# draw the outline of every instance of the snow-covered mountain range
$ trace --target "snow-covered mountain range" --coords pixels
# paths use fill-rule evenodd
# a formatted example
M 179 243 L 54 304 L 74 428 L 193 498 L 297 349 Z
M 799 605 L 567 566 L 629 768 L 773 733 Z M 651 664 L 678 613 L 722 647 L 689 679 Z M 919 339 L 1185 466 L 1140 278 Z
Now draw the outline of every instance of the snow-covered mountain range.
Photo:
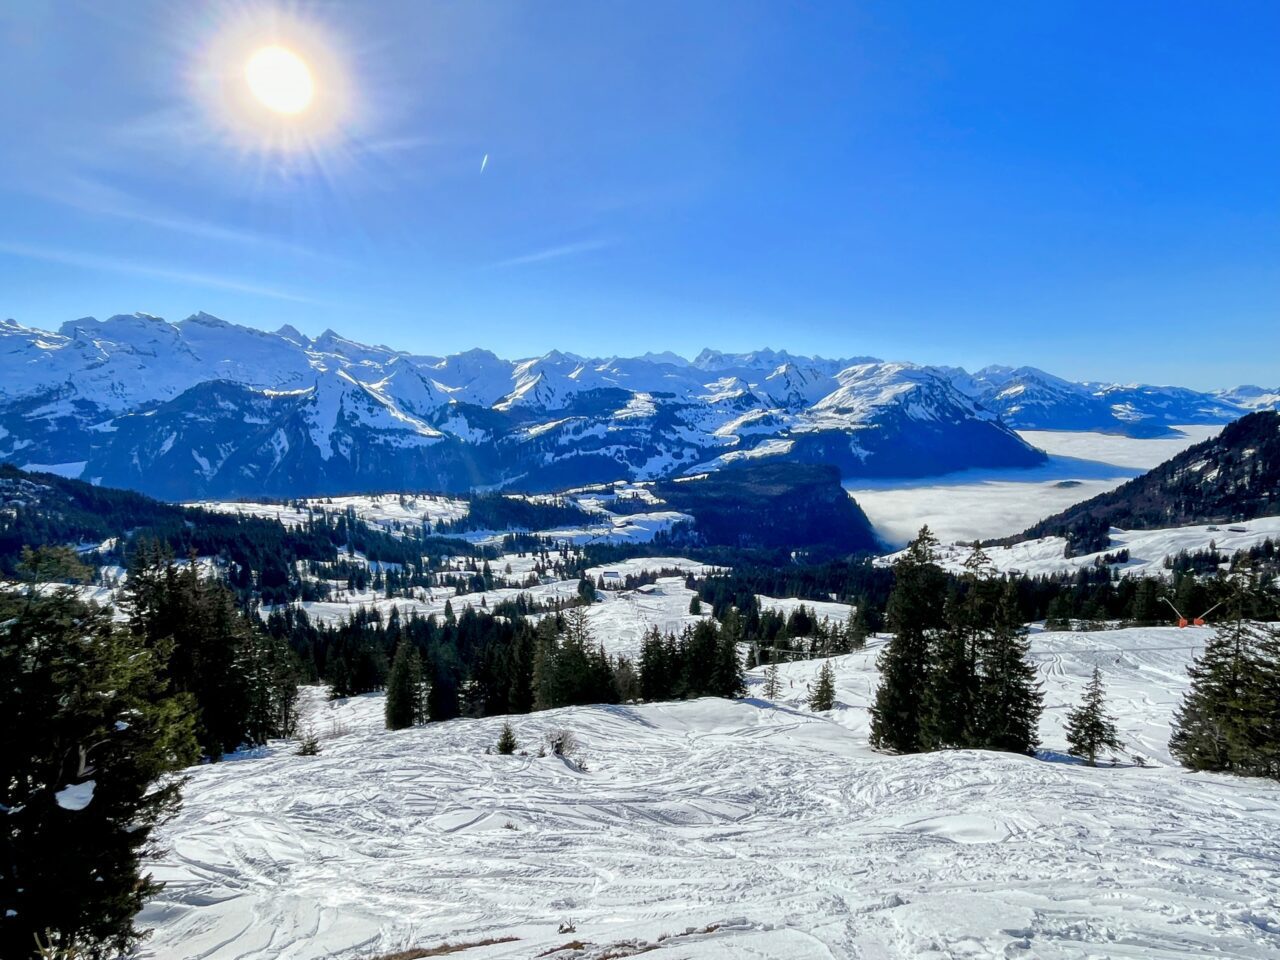
M 1246 387 L 1216 396 L 1182 389 L 1070 383 L 1031 368 L 962 371 L 861 357 L 831 360 L 765 350 L 741 355 L 706 350 L 692 361 L 667 353 L 631 358 L 586 358 L 555 351 L 534 359 L 506 360 L 482 349 L 438 358 L 367 345 L 328 331 L 313 339 L 288 326 L 268 333 L 200 313 L 176 323 L 138 314 L 67 322 L 55 333 L 0 320 L 0 459 L 172 498 L 315 494 L 375 489 L 504 487 L 550 489 L 597 481 L 693 474 L 754 457 L 836 464 L 847 476 L 923 476 L 964 468 L 1033 465 L 1043 457 L 1011 428 L 1105 429 L 1150 434 L 1172 423 L 1223 422 L 1280 400 L 1279 392 Z

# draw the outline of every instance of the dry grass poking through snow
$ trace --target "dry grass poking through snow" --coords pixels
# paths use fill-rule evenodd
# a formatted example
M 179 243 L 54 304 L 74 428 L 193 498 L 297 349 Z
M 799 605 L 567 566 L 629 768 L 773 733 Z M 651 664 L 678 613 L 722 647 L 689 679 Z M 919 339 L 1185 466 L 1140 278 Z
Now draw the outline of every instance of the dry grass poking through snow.
M 371 960 L 416 960 L 459 953 L 471 949 L 518 941 L 518 937 L 501 937 L 466 943 L 452 944 L 447 943 L 431 948 L 413 949 L 381 955 Z

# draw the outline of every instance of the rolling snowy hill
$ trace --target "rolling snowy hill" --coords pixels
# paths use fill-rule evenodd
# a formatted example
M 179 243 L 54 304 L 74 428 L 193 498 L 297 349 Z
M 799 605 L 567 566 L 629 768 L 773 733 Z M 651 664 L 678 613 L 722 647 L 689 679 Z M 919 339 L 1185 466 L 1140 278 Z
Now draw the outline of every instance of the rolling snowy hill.
M 707 700 L 639 706 L 581 707 L 512 718 L 521 745 L 534 753 L 545 731 L 567 727 L 583 741 L 586 772 L 553 757 L 487 755 L 503 720 L 463 720 L 389 733 L 383 729 L 381 695 L 310 707 L 323 743 L 319 757 L 298 757 L 283 743 L 231 762 L 191 769 L 184 811 L 164 831 L 165 854 L 155 873 L 169 885 L 140 918 L 156 931 L 142 953 L 157 960 L 366 958 L 397 950 L 454 944 L 459 956 L 479 958 L 605 958 L 641 953 L 663 958 L 997 957 L 1274 958 L 1280 944 L 1280 784 L 1184 772 L 1167 764 L 1169 716 L 1184 687 L 1186 663 L 1207 635 L 1195 628 L 1034 634 L 1033 651 L 1047 692 L 1040 759 L 976 751 L 891 758 L 868 750 L 866 706 L 875 685 L 875 649 L 836 659 L 837 708 L 817 716 L 800 704 L 818 663 L 785 664 L 780 702 Z M 1151 765 L 1087 768 L 1063 760 L 1062 717 L 1096 664 L 1102 667 L 1123 739 Z

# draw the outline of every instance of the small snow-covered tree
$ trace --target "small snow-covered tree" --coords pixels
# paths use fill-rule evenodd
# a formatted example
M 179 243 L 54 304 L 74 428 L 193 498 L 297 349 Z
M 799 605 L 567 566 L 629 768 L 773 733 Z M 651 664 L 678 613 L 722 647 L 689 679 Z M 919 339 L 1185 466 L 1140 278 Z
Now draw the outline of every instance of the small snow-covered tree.
M 781 692 L 781 688 L 777 662 L 775 661 L 769 664 L 764 673 L 764 682 L 762 693 L 765 699 L 770 700 L 777 700 Z
M 834 707 L 835 697 L 835 682 L 834 671 L 830 660 L 826 660 L 819 671 L 816 681 L 810 693 L 808 702 L 811 709 L 817 712 L 830 710 Z
M 1097 756 L 1103 749 L 1120 750 L 1123 745 L 1119 739 L 1113 717 L 1107 715 L 1105 707 L 1105 691 L 1099 669 L 1095 666 L 1091 679 L 1087 685 L 1082 703 L 1067 714 L 1066 735 L 1071 754 L 1085 759 L 1091 766 L 1095 766 Z
M 496 745 L 498 753 L 504 755 L 511 755 L 517 750 L 519 745 L 513 729 L 509 721 L 503 723 L 503 725 Z

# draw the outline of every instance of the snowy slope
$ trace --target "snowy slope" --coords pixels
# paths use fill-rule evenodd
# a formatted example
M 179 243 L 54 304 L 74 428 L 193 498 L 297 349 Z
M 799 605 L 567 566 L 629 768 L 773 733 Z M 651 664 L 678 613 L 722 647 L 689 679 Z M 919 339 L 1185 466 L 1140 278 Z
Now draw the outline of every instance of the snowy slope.
M 1110 566 L 1127 574 L 1142 576 L 1171 576 L 1171 571 L 1165 568 L 1164 560 L 1183 551 L 1192 553 L 1215 548 L 1228 560 L 1236 551 L 1247 550 L 1268 540 L 1280 541 L 1280 517 L 1270 517 L 1222 525 L 1197 525 L 1163 529 L 1126 531 L 1113 527 L 1110 534 L 1111 545 L 1104 551 L 1065 558 L 1066 540 L 1060 537 L 1044 537 L 1007 546 L 985 548 L 995 569 L 1002 573 L 1022 573 L 1033 576 L 1068 572 L 1105 562 L 1106 556 L 1126 549 L 1130 559 Z M 939 551 L 939 562 L 948 569 L 959 573 L 972 550 L 964 545 L 943 545 Z M 898 553 L 877 559 L 878 563 L 892 563 Z
M 1043 734 L 1050 758 L 1063 747 L 1060 720 L 1096 662 L 1102 665 L 1124 737 L 1159 766 L 1099 768 L 976 751 L 889 758 L 867 750 L 865 705 L 874 685 L 874 650 L 837 659 L 838 707 L 817 717 L 800 704 L 817 663 L 785 664 L 783 702 L 705 700 L 631 707 L 575 708 L 513 718 L 521 745 L 532 748 L 547 730 L 566 726 L 584 741 L 587 773 L 552 758 L 487 756 L 502 720 L 460 721 L 391 733 L 383 731 L 381 696 L 311 707 L 322 754 L 298 758 L 283 744 L 245 759 L 192 769 L 183 812 L 162 833 L 168 851 L 154 872 L 169 885 L 141 916 L 156 931 L 142 955 L 171 959 L 364 958 L 397 949 L 519 938 L 458 953 L 475 958 L 613 958 L 645 949 L 656 958 L 1070 958 L 1275 957 L 1280 943 L 1280 784 L 1184 773 L 1162 763 L 1170 708 L 1179 696 L 1197 630 L 1131 630 L 1092 634 L 1038 634 L 1033 642 L 1048 697 Z

